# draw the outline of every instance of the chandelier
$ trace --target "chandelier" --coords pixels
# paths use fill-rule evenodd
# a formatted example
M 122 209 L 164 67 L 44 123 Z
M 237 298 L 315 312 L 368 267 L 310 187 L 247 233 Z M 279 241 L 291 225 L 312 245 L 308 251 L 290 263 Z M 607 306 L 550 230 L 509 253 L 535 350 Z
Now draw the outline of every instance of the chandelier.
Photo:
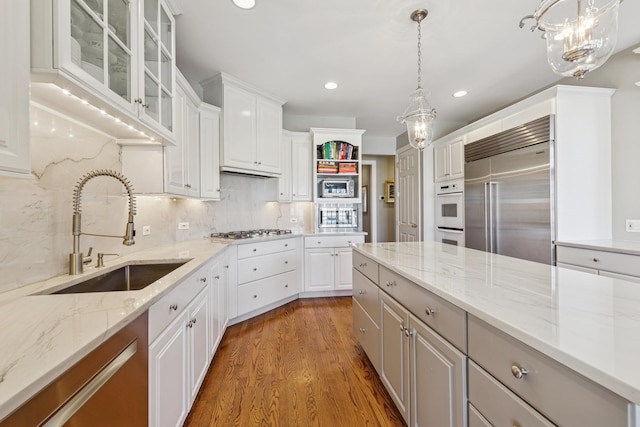
M 606 62 L 612 53 L 616 43 L 618 24 L 618 10 L 621 0 L 542 0 L 533 14 L 525 17 L 520 21 L 520 28 L 524 27 L 524 21 L 531 18 L 536 21 L 531 30 L 539 29 L 544 32 L 543 37 L 546 41 L 548 62 L 552 70 L 557 74 L 564 76 L 572 76 L 582 80 L 586 73 L 596 69 Z
M 433 123 L 436 117 L 436 112 L 435 108 L 431 108 L 424 94 L 424 90 L 421 86 L 421 22 L 428 14 L 427 9 L 418 9 L 411 14 L 410 18 L 418 24 L 418 40 L 417 44 L 418 58 L 417 88 L 410 96 L 410 103 L 402 115 L 396 119 L 407 126 L 408 139 L 411 146 L 421 150 L 431 142 L 433 138 Z

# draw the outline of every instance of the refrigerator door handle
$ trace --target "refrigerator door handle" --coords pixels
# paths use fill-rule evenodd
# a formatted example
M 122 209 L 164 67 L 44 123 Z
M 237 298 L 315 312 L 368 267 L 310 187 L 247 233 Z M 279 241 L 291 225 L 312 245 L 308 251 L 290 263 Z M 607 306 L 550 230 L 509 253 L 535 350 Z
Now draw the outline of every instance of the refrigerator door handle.
M 497 205 L 497 182 L 487 182 L 488 186 L 489 200 L 488 207 L 489 215 L 488 213 L 489 247 L 490 247 L 489 251 L 492 253 L 498 253 L 497 244 L 497 211 L 496 213 Z
M 484 182 L 484 216 L 485 252 L 492 252 L 491 231 L 491 193 L 490 182 Z

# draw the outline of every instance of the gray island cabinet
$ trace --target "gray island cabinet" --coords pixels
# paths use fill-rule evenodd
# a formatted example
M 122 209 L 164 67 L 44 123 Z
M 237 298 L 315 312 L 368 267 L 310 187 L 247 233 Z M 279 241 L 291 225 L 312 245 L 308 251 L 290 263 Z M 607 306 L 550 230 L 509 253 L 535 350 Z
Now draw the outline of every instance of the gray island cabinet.
M 633 361 L 640 350 L 640 286 L 636 283 L 592 275 L 581 272 L 434 242 L 356 244 L 353 253 L 353 299 L 354 333 L 408 425 L 415 426 L 609 426 L 640 427 L 640 372 Z

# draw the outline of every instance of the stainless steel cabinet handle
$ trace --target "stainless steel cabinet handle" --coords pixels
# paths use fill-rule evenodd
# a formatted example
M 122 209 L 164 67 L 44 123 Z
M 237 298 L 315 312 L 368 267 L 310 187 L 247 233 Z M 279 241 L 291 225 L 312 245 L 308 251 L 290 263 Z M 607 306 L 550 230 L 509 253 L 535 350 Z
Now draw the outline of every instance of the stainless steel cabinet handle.
M 192 328 L 193 326 L 193 320 L 192 320 L 188 322 L 187 325 L 188 328 Z
M 214 277 L 216 280 L 220 279 L 220 277 L 221 276 L 217 275 Z
M 288 264 L 288 261 L 283 262 L 286 264 Z
M 361 295 L 363 295 L 367 292 L 364 290 L 359 290 L 359 292 L 357 292 Z
M 366 262 L 364 263 L 359 264 L 359 268 L 360 267 L 362 268 L 367 266 L 367 263 Z
M 512 375 L 517 379 L 521 379 L 527 375 L 528 373 L 527 369 L 520 367 L 516 365 L 512 365 L 511 368 Z
M 169 307 L 170 311 L 171 310 L 177 311 L 178 307 L 178 305 L 176 304 L 171 304 Z
M 255 248 L 251 251 L 256 252 L 257 250 L 257 248 Z
M 428 316 L 432 316 L 430 315 L 435 314 L 435 311 L 429 307 L 426 307 L 425 312 L 425 314 Z
M 404 328 L 404 332 L 407 337 L 413 335 L 413 333 L 411 330 L 410 332 L 408 328 Z
M 413 223 L 411 225 L 412 228 L 417 228 L 417 224 Z
M 400 330 L 402 331 L 406 330 L 405 329 L 404 325 L 400 325 Z
M 287 284 L 285 284 L 285 288 L 288 288 L 290 286 Z
M 364 334 L 367 330 L 366 328 L 359 328 L 359 331 Z
M 225 269 L 229 269 L 229 265 L 225 265 L 224 267 Z
M 593 258 L 593 262 L 597 262 L 595 263 L 599 262 L 599 259 L 598 258 Z
M 192 320 L 193 324 L 195 324 L 197 320 L 197 318 L 195 318 Z
M 257 297 L 257 295 L 254 294 L 253 297 L 255 300 Z
M 256 270 L 257 272 L 257 268 L 253 268 L 254 273 Z
M 283 246 L 288 247 L 288 243 Z
M 200 277 L 200 281 L 204 283 L 206 283 L 207 279 L 206 277 L 202 277 L 201 279 Z

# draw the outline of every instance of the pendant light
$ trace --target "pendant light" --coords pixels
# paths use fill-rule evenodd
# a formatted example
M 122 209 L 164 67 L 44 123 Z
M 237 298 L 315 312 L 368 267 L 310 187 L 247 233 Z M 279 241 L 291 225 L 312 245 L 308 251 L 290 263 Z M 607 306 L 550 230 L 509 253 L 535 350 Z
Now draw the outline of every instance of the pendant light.
M 398 121 L 406 124 L 409 142 L 412 147 L 422 150 L 433 140 L 433 123 L 436 117 L 436 108 L 431 108 L 424 94 L 424 90 L 421 86 L 421 22 L 428 14 L 427 9 L 418 9 L 411 14 L 410 19 L 418 23 L 418 40 L 417 44 L 418 60 L 417 89 L 410 96 L 410 103 L 403 115 L 398 117 Z
M 581 79 L 589 72 L 596 69 L 606 62 L 612 53 L 616 44 L 618 25 L 618 11 L 621 0 L 542 0 L 533 14 L 525 17 L 519 22 L 522 29 L 525 19 L 532 19 L 536 21 L 531 30 L 539 29 L 544 32 L 543 37 L 546 41 L 548 62 L 552 70 L 557 74 L 564 76 L 571 76 Z

